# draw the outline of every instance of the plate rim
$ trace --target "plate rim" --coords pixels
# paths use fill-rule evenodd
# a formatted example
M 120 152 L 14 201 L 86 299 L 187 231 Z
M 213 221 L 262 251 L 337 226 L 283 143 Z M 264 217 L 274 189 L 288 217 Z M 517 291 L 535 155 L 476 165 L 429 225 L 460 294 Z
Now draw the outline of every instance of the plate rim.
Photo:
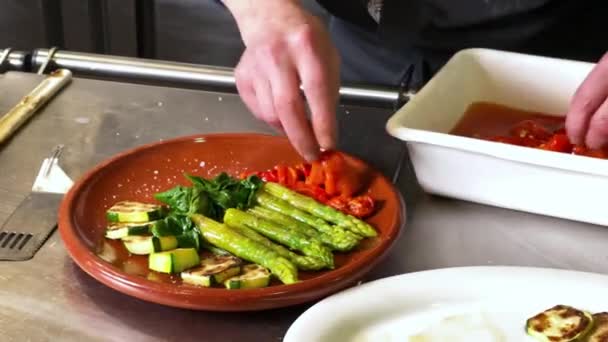
M 60 206 L 58 216 L 58 225 L 60 236 L 71 259 L 87 274 L 107 286 L 126 295 L 146 301 L 168 306 L 188 309 L 214 311 L 256 311 L 291 306 L 319 299 L 352 285 L 386 257 L 399 238 L 407 222 L 407 207 L 402 195 L 388 178 L 374 167 L 355 156 L 345 153 L 350 158 L 365 165 L 390 185 L 390 193 L 397 201 L 398 209 L 394 224 L 386 236 L 368 257 L 356 260 L 350 268 L 329 271 L 318 277 L 290 285 L 279 285 L 261 289 L 247 289 L 237 293 L 225 289 L 207 288 L 180 288 L 179 293 L 173 292 L 171 296 L 166 296 L 167 292 L 171 293 L 171 285 L 153 282 L 136 275 L 129 275 L 117 269 L 91 251 L 78 235 L 73 223 L 73 208 L 77 197 L 82 193 L 82 189 L 100 172 L 113 163 L 159 145 L 192 141 L 203 138 L 232 138 L 255 137 L 288 141 L 286 137 L 254 132 L 226 133 L 194 134 L 156 141 L 136 146 L 110 156 L 95 165 L 83 173 L 66 194 Z M 221 306 L 211 303 L 202 305 L 199 301 L 204 297 L 215 296 L 225 296 L 229 293 L 233 300 L 224 300 L 231 304 Z M 262 297 L 263 301 L 255 301 L 250 297 Z M 350 282 L 345 283 L 343 278 L 352 278 Z M 323 282 L 329 282 L 329 286 L 323 286 Z M 199 297 L 192 300 L 187 300 L 189 297 Z M 181 300 L 173 298 L 177 295 Z
M 608 274 L 563 268 L 535 266 L 524 266 L 506 265 L 497 265 L 449 266 L 398 274 L 377 279 L 345 290 L 327 297 L 319 301 L 298 316 L 292 323 L 286 332 L 284 338 L 284 342 L 293 342 L 301 340 L 302 336 L 298 332 L 304 329 L 311 320 L 308 316 L 313 313 L 317 313 L 325 307 L 333 307 L 332 302 L 354 295 L 359 295 L 373 291 L 374 288 L 381 288 L 384 284 L 401 283 L 405 283 L 404 289 L 418 288 L 406 284 L 408 280 L 420 281 L 425 278 L 455 276 L 474 277 L 480 274 L 486 278 L 491 273 L 494 275 L 499 272 L 505 272 L 500 276 L 507 277 L 512 277 L 517 274 L 518 275 L 532 276 L 536 278 L 566 276 L 570 279 L 575 277 L 579 280 L 584 281 L 589 279 L 598 282 L 605 283 L 608 287 Z

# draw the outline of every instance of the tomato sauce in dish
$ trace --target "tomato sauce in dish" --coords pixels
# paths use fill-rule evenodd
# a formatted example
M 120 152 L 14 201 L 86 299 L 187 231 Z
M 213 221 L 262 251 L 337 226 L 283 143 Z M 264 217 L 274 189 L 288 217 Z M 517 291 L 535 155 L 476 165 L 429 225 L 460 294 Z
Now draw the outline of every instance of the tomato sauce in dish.
M 608 148 L 600 149 L 590 149 L 584 146 L 570 144 L 564 125 L 565 117 L 561 116 L 523 110 L 497 104 L 485 102 L 475 102 L 468 107 L 463 116 L 450 133 L 455 135 L 475 138 L 550 151 L 579 155 L 603 159 L 608 159 Z

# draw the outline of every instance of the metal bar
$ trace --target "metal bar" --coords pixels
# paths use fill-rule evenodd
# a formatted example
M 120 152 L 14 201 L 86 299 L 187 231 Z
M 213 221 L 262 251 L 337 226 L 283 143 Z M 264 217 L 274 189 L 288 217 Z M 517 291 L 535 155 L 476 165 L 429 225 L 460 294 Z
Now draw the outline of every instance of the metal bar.
M 26 52 L 14 50 L 9 48 L 3 50 L 2 58 L 0 58 L 0 73 L 8 70 L 20 70 L 27 71 L 27 62 L 28 55 Z
M 234 69 L 230 68 L 147 59 L 76 52 L 58 50 L 51 58 L 50 68 L 62 68 L 69 69 L 77 75 L 85 75 L 93 77 L 105 77 L 149 83 L 158 83 L 174 86 L 200 88 L 236 92 Z M 398 88 L 375 86 L 343 85 L 340 89 L 341 103 L 349 103 L 396 108 L 406 102 L 412 94 Z M 37 49 L 32 56 L 32 63 L 34 68 L 38 67 L 48 59 L 49 49 Z
M 4 69 L 4 65 L 8 59 L 10 54 L 12 50 L 10 47 L 3 50 L 2 54 L 0 54 L 0 72 Z
M 47 53 L 47 58 L 45 62 L 38 68 L 37 74 L 42 75 L 47 68 L 54 54 L 57 50 L 57 49 L 58 48 L 54 47 L 50 49 L 48 55 Z

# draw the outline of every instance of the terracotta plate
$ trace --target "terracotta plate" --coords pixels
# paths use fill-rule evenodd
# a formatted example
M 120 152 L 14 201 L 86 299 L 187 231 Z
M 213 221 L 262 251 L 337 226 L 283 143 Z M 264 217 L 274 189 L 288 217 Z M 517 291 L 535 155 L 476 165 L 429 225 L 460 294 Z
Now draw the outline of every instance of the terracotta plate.
M 122 244 L 105 241 L 103 234 L 106 226 L 105 210 L 119 200 L 153 201 L 153 194 L 179 184 L 190 185 L 182 174 L 187 173 L 208 177 L 223 171 L 236 175 L 243 171 L 265 170 L 279 163 L 294 164 L 302 161 L 285 138 L 255 134 L 216 134 L 212 135 L 185 137 L 143 146 L 120 154 L 92 169 L 77 182 L 66 196 L 60 208 L 59 219 L 60 234 L 71 257 L 85 272 L 106 285 L 123 293 L 148 301 L 183 308 L 222 311 L 242 311 L 268 309 L 293 305 L 317 299 L 352 285 L 374 266 L 389 250 L 398 236 L 404 221 L 404 206 L 400 196 L 387 179 L 361 161 L 350 157 L 352 164 L 367 171 L 370 176 L 369 191 L 382 207 L 368 221 L 379 230 L 379 237 L 364 240 L 358 248 L 350 253 L 336 254 L 336 268 L 331 271 L 300 273 L 301 282 L 293 285 L 274 283 L 268 288 L 244 290 L 228 290 L 220 288 L 203 288 L 182 284 L 179 279 L 148 271 L 146 256 L 129 256 Z

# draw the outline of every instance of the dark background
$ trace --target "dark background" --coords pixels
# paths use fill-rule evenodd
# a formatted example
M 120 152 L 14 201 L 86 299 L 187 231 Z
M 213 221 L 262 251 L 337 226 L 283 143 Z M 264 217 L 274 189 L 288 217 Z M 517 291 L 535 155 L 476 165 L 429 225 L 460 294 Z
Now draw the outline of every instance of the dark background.
M 2 0 L 0 6 L 0 49 L 10 47 L 20 50 L 30 50 L 55 46 L 68 50 L 126 56 L 134 56 L 166 60 L 224 66 L 235 66 L 243 48 L 236 25 L 230 13 L 217 0 Z M 303 0 L 304 4 L 315 13 L 325 18 L 325 14 L 313 0 Z

